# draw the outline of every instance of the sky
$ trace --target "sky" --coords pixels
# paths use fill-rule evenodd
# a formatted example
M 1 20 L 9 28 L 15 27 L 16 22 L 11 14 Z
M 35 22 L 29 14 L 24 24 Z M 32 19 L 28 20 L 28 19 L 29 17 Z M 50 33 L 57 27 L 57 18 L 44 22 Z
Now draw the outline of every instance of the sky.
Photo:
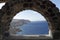
M 32 21 L 46 21 L 46 20 L 42 15 L 35 11 L 31 10 L 24 10 L 20 12 L 15 15 L 13 19 L 26 19 Z M 56 3 L 56 8 L 57 6 L 60 10 L 60 0 L 49 0 L 52 1 L 55 5 Z M 5 6 L 5 3 L 0 3 L 0 10 L 4 4 Z
M 60 10 L 60 0 L 49 0 L 52 1 L 55 5 L 56 3 L 56 8 L 57 6 Z
M 14 18 L 15 19 L 24 19 L 32 21 L 43 21 L 44 20 L 45 22 L 45 19 L 42 15 L 35 11 L 31 10 L 23 10 L 23 11 L 18 13 Z

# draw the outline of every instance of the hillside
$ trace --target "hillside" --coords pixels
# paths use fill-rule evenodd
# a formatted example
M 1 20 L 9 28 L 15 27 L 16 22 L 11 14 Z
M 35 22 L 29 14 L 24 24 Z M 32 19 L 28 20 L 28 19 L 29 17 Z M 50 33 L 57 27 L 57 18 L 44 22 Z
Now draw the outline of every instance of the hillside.
M 30 23 L 30 21 L 29 20 L 19 19 L 13 19 L 11 23 L 10 24 L 10 30 L 9 30 L 11 34 L 14 33 L 12 34 L 16 34 L 16 32 L 20 32 L 21 31 L 20 26 L 24 25 L 25 24 Z

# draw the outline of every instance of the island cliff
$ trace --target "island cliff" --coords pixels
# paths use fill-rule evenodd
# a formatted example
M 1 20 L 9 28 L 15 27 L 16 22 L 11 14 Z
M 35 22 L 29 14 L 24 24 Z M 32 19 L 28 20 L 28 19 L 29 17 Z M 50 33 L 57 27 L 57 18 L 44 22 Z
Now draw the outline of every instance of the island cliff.
M 10 31 L 9 29 L 10 34 L 16 34 L 18 32 L 22 31 L 20 28 L 22 25 L 30 23 L 30 21 L 29 20 L 21 19 L 13 19 L 10 24 Z

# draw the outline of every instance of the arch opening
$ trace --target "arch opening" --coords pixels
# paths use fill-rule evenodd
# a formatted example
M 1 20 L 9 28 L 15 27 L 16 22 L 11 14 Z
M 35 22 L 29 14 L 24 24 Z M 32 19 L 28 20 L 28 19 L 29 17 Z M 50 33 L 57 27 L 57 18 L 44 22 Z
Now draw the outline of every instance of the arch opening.
M 10 31 L 11 35 L 21 35 L 25 36 L 23 35 L 27 36 L 30 35 L 30 36 L 34 35 L 38 36 L 36 35 L 41 36 L 51 36 L 51 34 L 48 23 L 46 19 L 43 15 L 40 15 L 42 14 L 38 12 L 33 10 L 24 10 L 20 12 L 15 15 L 12 20 L 10 24 L 10 28 L 11 26 Z M 13 31 L 12 32 L 12 30 L 13 30 Z

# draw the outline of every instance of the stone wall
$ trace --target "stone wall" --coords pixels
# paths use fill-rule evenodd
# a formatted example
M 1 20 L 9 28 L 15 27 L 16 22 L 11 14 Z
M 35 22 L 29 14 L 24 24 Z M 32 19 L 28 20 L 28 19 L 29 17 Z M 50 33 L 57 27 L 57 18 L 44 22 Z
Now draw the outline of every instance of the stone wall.
M 10 0 L 0 0 L 0 3 L 6 2 Z
M 23 10 L 28 10 L 28 9 L 36 11 L 40 13 L 45 17 L 49 24 L 49 28 L 53 31 L 52 32 L 53 39 L 59 39 L 60 37 L 60 17 L 59 19 L 60 15 L 59 9 L 56 7 L 57 6 L 50 1 L 48 0 L 10 0 L 7 2 L 6 3 L 2 8 L 0 11 L 0 22 L 1 32 L 0 30 L 2 37 L 3 35 L 3 39 L 5 39 L 9 37 L 10 35 L 9 34 L 9 30 L 8 32 L 10 23 L 11 22 L 13 17 L 19 12 Z

